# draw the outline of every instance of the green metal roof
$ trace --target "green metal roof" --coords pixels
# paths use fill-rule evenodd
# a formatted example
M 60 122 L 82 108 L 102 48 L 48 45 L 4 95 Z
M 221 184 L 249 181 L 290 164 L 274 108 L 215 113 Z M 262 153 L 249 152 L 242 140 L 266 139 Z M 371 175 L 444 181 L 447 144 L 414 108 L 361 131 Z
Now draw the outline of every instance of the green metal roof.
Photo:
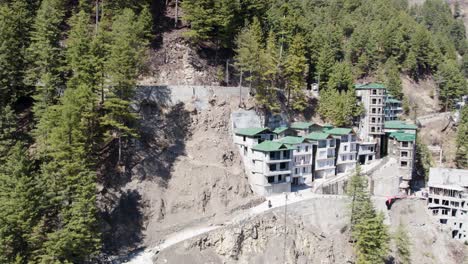
M 292 148 L 283 143 L 275 141 L 268 141 L 268 140 L 256 145 L 251 149 L 258 151 L 265 152 L 277 151 L 284 150 L 290 150 L 294 148 Z
M 391 99 L 387 99 L 386 102 L 387 103 L 400 103 L 402 102 L 396 99 L 390 98 Z
M 291 128 L 296 129 L 302 130 L 309 129 L 313 124 L 314 126 L 314 123 L 308 122 L 295 122 L 291 124 Z
M 384 123 L 384 127 L 387 129 L 405 129 L 416 130 L 417 128 L 417 126 L 413 124 L 409 124 L 403 121 L 397 120 L 393 120 L 391 121 L 387 121 Z
M 267 131 L 269 132 L 269 129 L 267 128 L 240 128 L 242 129 L 237 129 L 235 132 L 236 135 L 249 136 L 254 136 L 260 133 Z
M 399 132 L 394 132 L 390 133 L 389 137 L 394 138 L 398 141 L 404 141 L 411 142 L 416 140 L 416 135 L 398 131 Z
M 334 135 L 347 135 L 353 132 L 351 128 L 340 128 L 336 127 L 338 128 L 333 128 L 329 130 L 325 131 L 328 133 Z
M 329 124 L 325 124 L 321 127 L 325 128 L 330 129 L 334 128 L 333 127 L 333 125 Z
M 329 133 L 319 132 L 313 132 L 305 136 L 306 139 L 315 140 L 323 140 L 327 139 L 330 135 Z
M 289 136 L 287 136 L 279 140 L 279 142 L 286 144 L 292 145 L 299 144 L 303 143 L 305 140 L 305 138 L 301 137 Z
M 369 83 L 367 84 L 355 84 L 355 89 L 386 89 L 386 88 L 383 84 L 379 83 Z
M 288 129 L 288 127 L 278 127 L 274 129 L 273 132 L 277 134 L 282 133 Z

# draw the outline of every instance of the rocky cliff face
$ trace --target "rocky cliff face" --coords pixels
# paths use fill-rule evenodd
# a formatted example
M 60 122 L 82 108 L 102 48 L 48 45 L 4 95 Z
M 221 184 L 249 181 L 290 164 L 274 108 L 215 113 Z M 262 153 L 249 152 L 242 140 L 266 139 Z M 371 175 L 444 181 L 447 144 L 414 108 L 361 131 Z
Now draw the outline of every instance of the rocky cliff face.
M 279 208 L 262 215 L 228 226 L 166 248 L 153 258 L 154 263 L 191 263 L 195 264 L 208 263 L 252 263 L 256 264 L 265 263 L 273 264 L 332 263 L 355 263 L 353 245 L 349 241 L 349 200 L 344 197 L 330 196 L 322 196 L 287 206 L 286 219 L 284 208 Z M 427 211 L 425 201 L 411 200 L 401 200 L 394 204 L 391 211 L 387 211 L 386 218 L 390 233 L 394 233 L 401 223 L 406 227 L 410 241 L 411 262 L 416 264 L 441 263 L 451 264 L 466 263 L 468 254 L 465 245 L 450 239 L 446 233 L 440 231 Z M 396 253 L 394 241 L 390 241 L 388 263 L 392 263 Z M 379 208 L 384 206 L 385 199 L 375 199 L 374 203 Z
M 207 109 L 199 110 L 191 103 L 166 104 L 162 102 L 142 101 L 136 107 L 140 113 L 139 138 L 134 140 L 125 150 L 126 161 L 113 171 L 109 167 L 108 174 L 115 173 L 102 188 L 100 201 L 105 221 L 104 231 L 107 250 L 112 252 L 122 248 L 130 250 L 140 245 L 149 246 L 154 245 L 167 234 L 201 221 L 214 221 L 225 216 L 236 208 L 254 204 L 263 200 L 254 196 L 250 188 L 237 150 L 232 142 L 229 119 L 232 108 L 237 107 L 236 103 L 212 98 Z

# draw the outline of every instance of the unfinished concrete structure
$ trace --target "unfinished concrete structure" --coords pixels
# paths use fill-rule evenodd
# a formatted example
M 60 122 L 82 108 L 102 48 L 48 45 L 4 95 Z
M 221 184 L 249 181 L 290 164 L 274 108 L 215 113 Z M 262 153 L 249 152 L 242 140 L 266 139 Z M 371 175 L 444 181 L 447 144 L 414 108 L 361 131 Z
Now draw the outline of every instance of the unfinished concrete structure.
M 464 170 L 443 168 L 430 168 L 428 187 L 429 188 L 428 199 L 428 208 L 441 225 L 446 227 L 452 238 L 466 242 L 468 241 L 468 170 Z
M 307 140 L 303 137 L 288 136 L 278 140 L 283 143 L 293 148 L 292 169 L 292 185 L 300 185 L 306 183 L 310 183 L 312 180 L 313 151 L 313 144 Z
M 363 106 L 366 112 L 359 118 L 359 135 L 360 141 L 364 143 L 363 145 L 367 146 L 375 142 L 374 148 L 375 152 L 375 158 L 380 158 L 382 137 L 384 134 L 384 123 L 385 117 L 384 112 L 384 108 L 386 89 L 384 85 L 377 83 L 369 83 L 367 84 L 359 84 L 355 85 L 357 99 Z
M 291 179 L 292 159 L 292 148 L 289 146 L 280 142 L 272 141 L 265 141 L 252 147 L 251 166 L 251 177 L 249 177 L 249 181 L 255 193 L 266 196 L 274 193 L 291 192 Z

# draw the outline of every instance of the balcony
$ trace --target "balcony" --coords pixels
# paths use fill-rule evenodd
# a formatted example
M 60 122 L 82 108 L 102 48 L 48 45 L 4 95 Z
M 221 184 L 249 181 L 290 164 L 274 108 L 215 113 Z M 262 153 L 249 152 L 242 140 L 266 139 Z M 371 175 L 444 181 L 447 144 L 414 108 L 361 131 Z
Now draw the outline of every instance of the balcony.
M 267 176 L 282 175 L 287 174 L 291 174 L 291 170 L 289 169 L 283 169 L 285 170 L 281 170 L 269 171 L 269 170 L 263 175 Z

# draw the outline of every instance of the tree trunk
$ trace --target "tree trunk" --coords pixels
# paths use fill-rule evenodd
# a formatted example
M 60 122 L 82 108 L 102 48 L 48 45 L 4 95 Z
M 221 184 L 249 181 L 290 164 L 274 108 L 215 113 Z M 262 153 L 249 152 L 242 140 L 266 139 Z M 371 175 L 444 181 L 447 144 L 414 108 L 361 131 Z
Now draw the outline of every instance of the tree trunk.
M 178 0 L 176 0 L 175 7 L 175 23 L 174 27 L 177 28 L 178 22 Z

